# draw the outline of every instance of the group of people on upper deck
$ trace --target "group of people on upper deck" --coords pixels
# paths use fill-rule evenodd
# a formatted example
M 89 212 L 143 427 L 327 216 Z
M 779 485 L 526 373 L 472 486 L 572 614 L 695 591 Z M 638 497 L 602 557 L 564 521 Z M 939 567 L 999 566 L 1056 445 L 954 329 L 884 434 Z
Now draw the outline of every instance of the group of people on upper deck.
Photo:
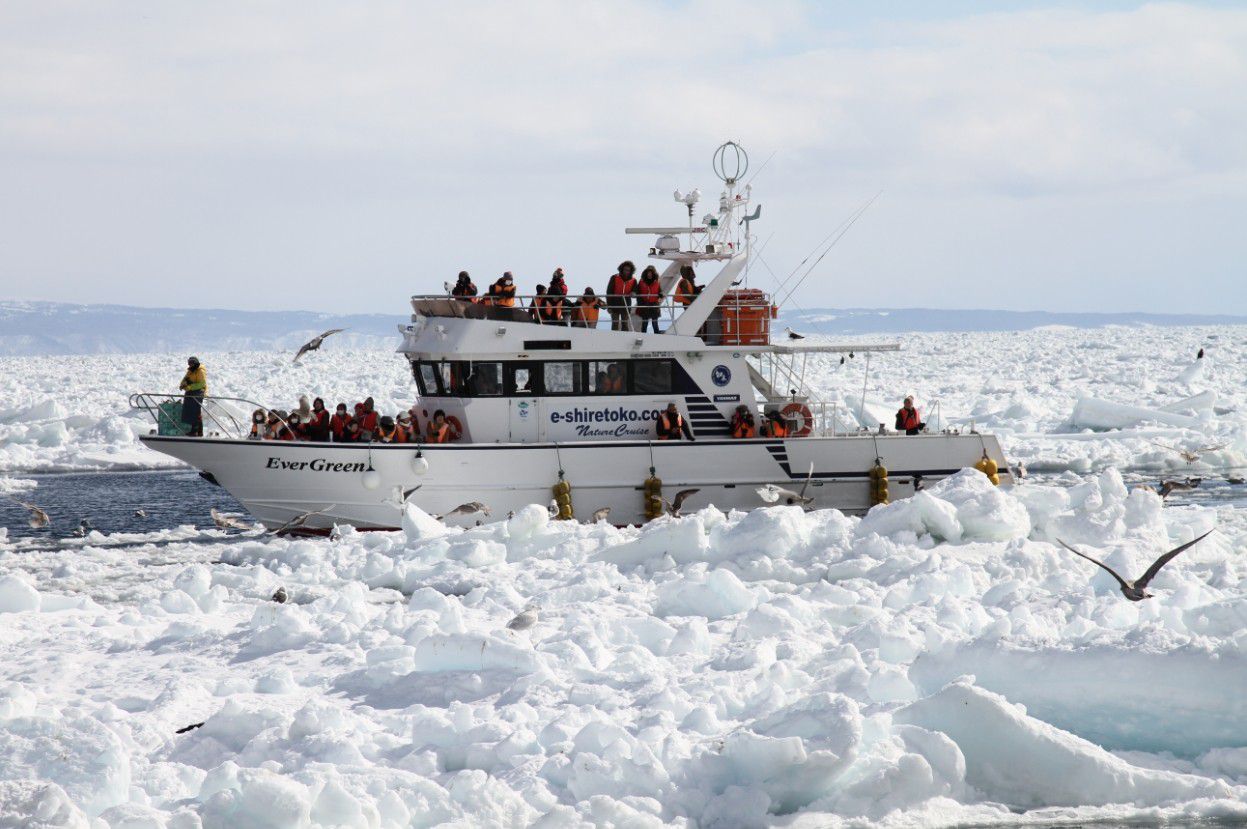
M 657 268 L 648 265 L 637 279 L 635 263 L 624 260 L 607 282 L 604 299 L 588 286 L 578 298 L 570 297 L 563 268 L 556 268 L 548 285 L 538 284 L 527 310 L 534 322 L 596 329 L 601 309 L 605 309 L 610 317 L 612 331 L 634 331 L 633 313 L 640 322 L 640 330 L 660 333 L 659 320 L 664 297 Z M 450 295 L 462 301 L 507 308 L 516 308 L 517 290 L 513 274 L 508 270 L 481 295 L 467 271 L 461 271 Z M 696 284 L 695 270 L 688 265 L 683 265 L 672 297 L 675 304 L 686 307 L 694 301 L 703 288 Z

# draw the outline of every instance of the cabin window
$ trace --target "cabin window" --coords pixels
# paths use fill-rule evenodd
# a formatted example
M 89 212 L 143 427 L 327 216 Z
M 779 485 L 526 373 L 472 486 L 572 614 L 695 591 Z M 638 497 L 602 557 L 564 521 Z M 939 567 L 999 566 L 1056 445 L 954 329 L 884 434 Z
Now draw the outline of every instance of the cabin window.
M 634 394 L 670 394 L 673 388 L 672 377 L 672 364 L 670 360 L 640 360 L 632 362 L 632 389 Z
M 425 362 L 413 364 L 413 373 L 417 382 L 420 396 L 438 396 L 442 394 L 437 369 L 435 364 Z
M 465 373 L 466 395 L 479 397 L 499 396 L 503 393 L 502 378 L 502 364 L 498 362 L 475 362 L 461 364 Z
M 596 361 L 588 363 L 588 381 L 590 394 L 624 394 L 626 390 L 626 378 L 623 364 L 618 361 Z
M 583 394 L 582 372 L 583 362 L 546 362 L 543 366 L 543 390 L 548 395 L 562 395 Z
M 530 364 L 508 366 L 507 374 L 507 391 L 508 395 L 525 396 L 537 396 L 534 370 Z

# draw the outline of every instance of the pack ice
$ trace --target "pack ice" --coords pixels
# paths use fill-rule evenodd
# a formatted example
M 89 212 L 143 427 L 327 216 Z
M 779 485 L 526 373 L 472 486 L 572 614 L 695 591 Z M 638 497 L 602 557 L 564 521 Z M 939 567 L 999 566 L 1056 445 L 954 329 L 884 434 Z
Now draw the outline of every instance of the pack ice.
M 189 528 L 47 552 L 0 545 L 0 825 L 164 827 L 461 826 L 749 826 L 927 825 L 1247 818 L 1247 582 L 1242 511 L 1164 507 L 1156 494 L 1128 489 L 1111 469 L 1072 489 L 1026 485 L 1005 492 L 967 469 L 910 499 L 877 508 L 863 518 L 782 506 L 726 515 L 713 509 L 632 529 L 552 521 L 542 505 L 473 529 L 449 529 L 409 506 L 401 533 L 342 533 L 338 539 L 204 538 Z M 1166 567 L 1152 585 L 1157 599 L 1128 604 L 1107 575 L 1051 543 L 1058 535 L 1127 572 L 1140 572 L 1155 553 L 1215 526 L 1220 530 Z M 515 632 L 506 623 L 524 608 L 535 608 L 536 624 Z M 291 597 L 284 605 L 269 599 L 280 585 Z

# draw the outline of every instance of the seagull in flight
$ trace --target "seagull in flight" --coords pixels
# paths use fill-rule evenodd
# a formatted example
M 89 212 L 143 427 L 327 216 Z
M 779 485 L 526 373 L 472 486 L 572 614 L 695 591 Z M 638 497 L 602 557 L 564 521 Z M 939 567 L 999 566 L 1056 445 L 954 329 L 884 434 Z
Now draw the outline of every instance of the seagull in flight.
M 458 516 L 470 516 L 478 513 L 488 516 L 492 513 L 490 509 L 487 505 L 477 501 L 472 501 L 460 505 L 446 513 L 435 517 L 439 520 L 445 521 L 446 519 Z
M 755 490 L 764 502 L 773 504 L 778 503 L 782 498 L 785 505 L 800 505 L 807 508 L 812 504 L 814 499 L 805 495 L 811 481 L 814 467 L 811 462 L 808 474 L 799 493 L 773 484 L 767 484 Z
M 385 503 L 392 506 L 401 511 L 405 508 L 406 503 L 412 494 L 422 487 L 422 483 L 412 488 L 404 489 L 399 485 L 395 485 L 390 494 L 385 501 Z
M 674 500 L 669 502 L 664 498 L 661 499 L 664 508 L 669 515 L 673 517 L 680 517 L 683 504 L 691 496 L 699 492 L 699 488 L 692 488 L 679 491 L 674 495 Z
M 1218 451 L 1225 448 L 1226 444 L 1214 446 L 1205 446 L 1192 450 L 1188 450 L 1153 441 L 1148 441 L 1158 447 L 1177 453 L 1189 464 L 1193 464 L 1200 460 L 1203 454 L 1210 452 Z
M 1209 531 L 1191 541 L 1172 549 L 1156 559 L 1142 576 L 1135 580 L 1126 580 L 1114 570 L 1102 562 L 1083 553 L 1061 540 L 1057 539 L 1061 546 L 1107 571 L 1119 583 L 1122 594 L 1129 600 L 1136 602 L 1154 596 L 1145 589 L 1162 567 L 1179 554 L 1206 538 L 1213 530 Z
M 27 510 L 30 514 L 28 520 L 29 526 L 33 529 L 45 527 L 50 523 L 50 518 L 47 512 L 38 506 L 10 497 L 10 500 Z
M 335 328 L 327 331 L 313 338 L 305 344 L 301 346 L 294 358 L 293 362 L 298 363 L 300 359 L 305 353 L 318 350 L 321 346 L 326 338 L 334 334 L 348 330 L 341 328 Z
M 1185 482 L 1166 480 L 1161 482 L 1159 488 L 1158 493 L 1163 500 L 1170 494 L 1175 491 L 1185 491 L 1194 489 L 1198 487 L 1202 481 L 1202 478 L 1190 478 L 1188 477 Z

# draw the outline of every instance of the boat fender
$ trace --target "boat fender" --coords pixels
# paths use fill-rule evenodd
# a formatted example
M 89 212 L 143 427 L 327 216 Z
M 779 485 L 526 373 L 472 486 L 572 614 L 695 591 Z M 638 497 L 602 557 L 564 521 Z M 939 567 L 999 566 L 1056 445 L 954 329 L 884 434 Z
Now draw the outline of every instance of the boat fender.
M 792 401 L 781 410 L 781 415 L 788 423 L 792 424 L 789 434 L 796 437 L 808 436 L 812 432 L 813 418 L 812 413 L 808 405 Z
M 662 504 L 662 481 L 653 473 L 655 469 L 651 468 L 650 475 L 643 483 L 644 503 L 644 513 L 648 521 L 652 520 L 662 515 L 664 511 Z
M 557 518 L 560 520 L 571 520 L 573 517 L 573 507 L 571 497 L 571 484 L 563 478 L 563 473 L 561 470 L 559 473 L 560 479 L 553 485 L 552 489 L 557 508 Z
M 429 469 L 429 464 L 427 460 L 423 455 L 422 450 L 418 450 L 412 461 L 412 466 L 413 470 L 416 475 L 426 475 Z
M 996 462 L 988 456 L 985 449 L 982 457 L 974 466 L 974 468 L 986 475 L 994 485 L 1000 486 L 1000 477 L 998 473 L 998 466 Z
M 362 474 L 361 482 L 365 489 L 372 490 L 376 490 L 381 484 L 382 478 L 380 473 L 372 468 L 370 468 Z
M 888 488 L 888 470 L 883 466 L 880 458 L 876 458 L 876 462 L 869 473 L 871 494 L 870 501 L 872 506 L 890 503 Z

